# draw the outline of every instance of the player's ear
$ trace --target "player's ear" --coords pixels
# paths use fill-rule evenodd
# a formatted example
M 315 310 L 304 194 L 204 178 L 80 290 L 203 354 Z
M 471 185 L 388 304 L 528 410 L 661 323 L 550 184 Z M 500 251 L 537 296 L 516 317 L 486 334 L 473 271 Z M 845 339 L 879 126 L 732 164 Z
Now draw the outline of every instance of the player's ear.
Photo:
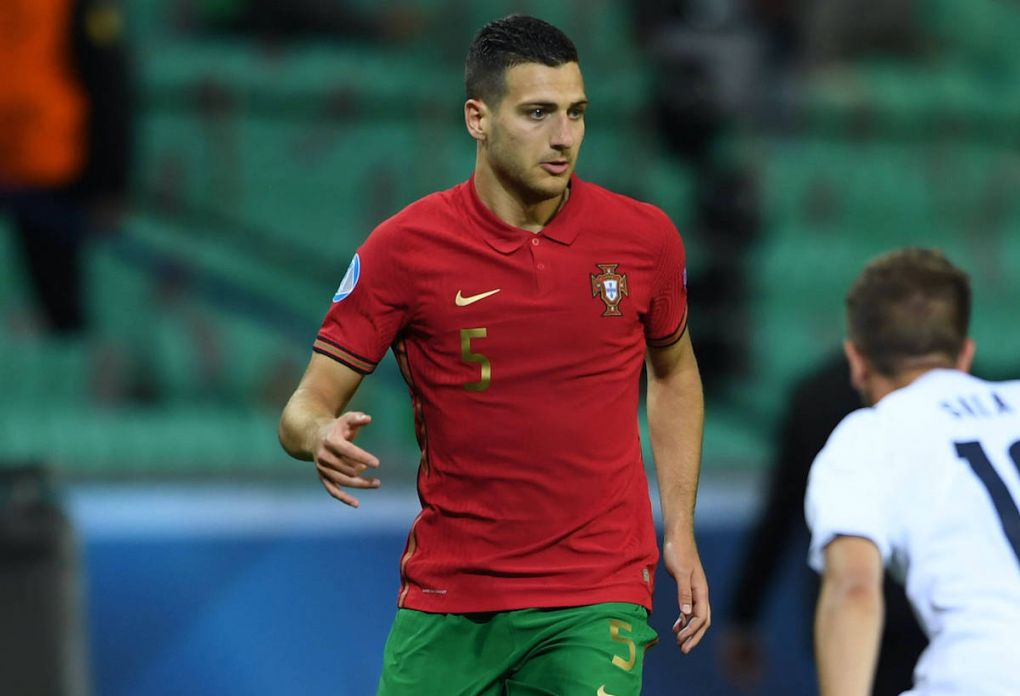
M 850 369 L 850 379 L 852 387 L 860 393 L 864 393 L 866 390 L 869 368 L 866 360 L 855 344 L 848 339 L 843 342 L 844 352 L 848 361 Z
M 469 135 L 478 142 L 485 142 L 490 121 L 490 113 L 487 106 L 483 101 L 476 99 L 468 99 L 465 104 L 464 108 L 465 122 Z
M 956 368 L 961 371 L 969 373 L 971 368 L 976 351 L 976 344 L 974 340 L 968 337 L 965 341 L 956 361 Z

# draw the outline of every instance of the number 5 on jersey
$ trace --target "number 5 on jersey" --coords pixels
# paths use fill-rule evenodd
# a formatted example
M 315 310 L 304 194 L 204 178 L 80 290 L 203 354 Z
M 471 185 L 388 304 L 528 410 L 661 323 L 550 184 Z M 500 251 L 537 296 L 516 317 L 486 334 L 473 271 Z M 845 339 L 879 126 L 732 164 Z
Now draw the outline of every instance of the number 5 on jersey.
M 484 391 L 489 387 L 491 380 L 491 365 L 489 359 L 484 355 L 472 351 L 471 340 L 476 339 L 487 338 L 487 328 L 460 329 L 461 359 L 466 363 L 478 363 L 480 367 L 480 381 L 463 384 L 467 391 L 479 392 Z

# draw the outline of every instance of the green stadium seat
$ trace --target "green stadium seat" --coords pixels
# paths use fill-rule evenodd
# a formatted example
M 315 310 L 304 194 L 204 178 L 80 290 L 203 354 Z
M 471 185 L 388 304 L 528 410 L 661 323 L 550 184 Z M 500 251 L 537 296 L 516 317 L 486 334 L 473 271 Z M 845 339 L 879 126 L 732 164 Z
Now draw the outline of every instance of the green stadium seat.
M 277 413 L 247 413 L 234 410 L 202 408 L 177 409 L 159 408 L 144 410 L 112 410 L 92 409 L 81 412 L 59 411 L 7 415 L 0 423 L 0 459 L 34 459 L 51 462 L 72 478 L 91 478 L 116 476 L 122 478 L 164 478 L 205 477 L 230 474 L 234 480 L 245 481 L 244 476 L 276 475 L 292 476 L 300 473 L 300 467 L 289 460 L 276 441 Z
M 90 377 L 93 373 L 90 346 L 79 339 L 65 339 L 3 336 L 0 340 L 0 382 L 4 396 L 0 401 L 0 412 L 5 416 L 20 412 L 35 414 L 48 410 L 76 410 L 88 407 L 91 394 Z

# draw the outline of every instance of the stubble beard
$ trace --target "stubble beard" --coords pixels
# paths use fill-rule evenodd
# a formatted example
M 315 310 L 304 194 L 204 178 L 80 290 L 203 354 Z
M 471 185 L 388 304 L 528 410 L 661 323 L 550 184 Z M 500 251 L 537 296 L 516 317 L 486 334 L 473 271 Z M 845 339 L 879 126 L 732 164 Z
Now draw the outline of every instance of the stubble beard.
M 551 177 L 545 186 L 540 185 L 545 177 L 539 174 L 537 180 L 534 171 L 538 166 L 532 168 L 511 156 L 512 146 L 502 138 L 495 138 L 490 144 L 490 165 L 493 171 L 505 188 L 511 191 L 524 203 L 532 205 L 561 197 L 566 189 L 568 182 L 567 177 L 560 181 Z

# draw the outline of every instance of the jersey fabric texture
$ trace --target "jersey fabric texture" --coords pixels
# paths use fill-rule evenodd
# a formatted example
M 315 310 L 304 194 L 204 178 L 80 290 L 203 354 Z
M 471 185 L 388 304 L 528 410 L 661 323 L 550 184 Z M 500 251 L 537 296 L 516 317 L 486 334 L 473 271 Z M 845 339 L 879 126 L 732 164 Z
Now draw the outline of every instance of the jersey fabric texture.
M 806 514 L 812 534 L 809 562 L 819 572 L 824 568 L 824 547 L 838 535 L 864 536 L 876 545 L 891 573 L 904 580 L 906 591 L 931 642 L 918 663 L 910 696 L 1015 696 L 1020 690 L 1020 514 L 1020 382 L 987 382 L 955 370 L 934 370 L 882 399 L 875 407 L 854 412 L 839 425 L 813 465 L 806 500 Z
M 667 346 L 681 339 L 687 325 L 684 250 L 678 231 L 660 210 L 573 177 L 568 201 L 547 227 L 537 234 L 502 223 L 478 198 L 472 180 L 420 200 L 377 227 L 360 248 L 325 320 L 313 349 L 364 373 L 370 372 L 391 346 L 409 386 L 421 452 L 418 481 L 422 510 L 412 526 L 402 564 L 398 606 L 433 612 L 476 612 L 628 601 L 650 609 L 657 547 L 641 453 L 637 415 L 640 377 L 646 346 Z
M 378 696 L 417 696 L 421 694 L 455 694 L 477 696 L 552 696 L 563 694 L 638 696 L 641 691 L 643 662 L 646 649 L 656 641 L 656 634 L 648 624 L 646 609 L 633 604 L 610 603 L 562 609 L 533 609 L 477 614 L 439 614 L 399 609 L 386 645 Z

